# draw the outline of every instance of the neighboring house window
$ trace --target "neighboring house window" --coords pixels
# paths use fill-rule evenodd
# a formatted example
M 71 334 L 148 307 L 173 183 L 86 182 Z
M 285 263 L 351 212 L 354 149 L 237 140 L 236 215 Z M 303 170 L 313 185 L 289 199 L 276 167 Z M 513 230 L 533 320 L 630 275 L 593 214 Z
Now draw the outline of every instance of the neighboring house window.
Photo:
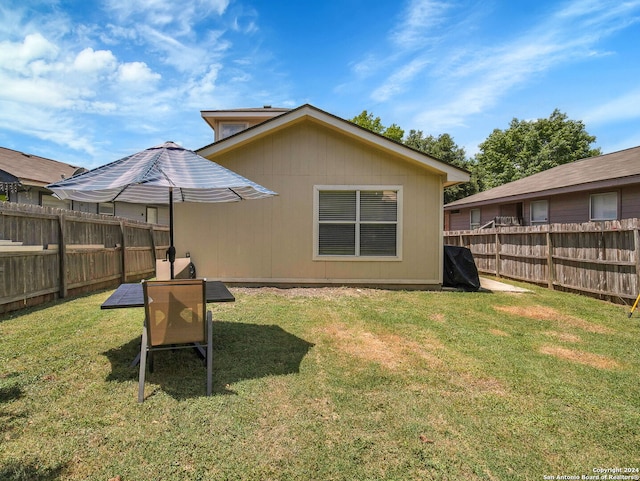
M 71 201 L 67 200 L 61 200 L 49 194 L 42 193 L 40 198 L 42 207 L 51 207 L 65 209 L 71 209 Z
M 108 203 L 100 203 L 98 207 L 98 213 L 100 214 L 107 215 L 111 215 L 111 216 L 115 215 L 115 208 L 114 203 L 110 202 L 106 202 Z
M 548 223 L 548 200 L 541 200 L 539 201 L 532 201 L 530 205 L 530 216 L 531 224 L 535 224 Z
M 470 228 L 473 229 L 480 227 L 480 222 L 481 218 L 480 213 L 481 213 L 480 209 L 471 209 L 470 212 Z
M 220 139 L 228 137 L 244 130 L 248 127 L 246 123 L 228 122 L 230 123 L 220 123 Z
M 616 220 L 618 217 L 618 197 L 616 192 L 608 192 L 610 193 L 592 194 L 590 198 L 590 220 L 594 221 L 609 220 Z
M 329 257 L 363 259 L 382 258 L 398 260 L 400 256 L 401 234 L 401 215 L 402 189 L 398 186 L 316 186 L 314 196 L 314 240 L 315 244 L 314 258 L 325 259 Z
M 147 223 L 156 224 L 158 224 L 158 211 L 156 207 L 147 207 L 146 210 L 146 219 Z

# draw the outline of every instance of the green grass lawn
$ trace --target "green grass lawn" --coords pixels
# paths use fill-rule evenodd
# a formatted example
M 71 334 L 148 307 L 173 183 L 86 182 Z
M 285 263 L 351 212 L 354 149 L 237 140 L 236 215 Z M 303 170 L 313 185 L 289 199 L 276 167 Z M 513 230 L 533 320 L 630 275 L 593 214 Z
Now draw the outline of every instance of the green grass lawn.
M 137 352 L 143 317 L 143 309 L 99 310 L 109 291 L 0 317 L 0 480 L 330 480 L 543 480 L 545 476 L 594 476 L 594 468 L 640 468 L 640 313 L 628 320 L 629 309 L 584 297 L 527 286 L 532 293 L 399 292 L 361 289 L 233 289 L 236 303 L 211 305 L 215 317 L 214 396 L 205 397 L 205 367 L 190 350 L 157 353 L 154 373 L 147 375 L 145 403 L 137 404 L 137 368 L 128 366 Z

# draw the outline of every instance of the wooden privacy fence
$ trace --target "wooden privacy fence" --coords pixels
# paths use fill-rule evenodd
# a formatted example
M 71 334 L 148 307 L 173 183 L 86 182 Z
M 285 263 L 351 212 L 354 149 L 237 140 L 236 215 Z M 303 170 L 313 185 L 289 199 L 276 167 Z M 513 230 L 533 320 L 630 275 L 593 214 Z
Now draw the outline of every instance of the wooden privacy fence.
M 640 247 L 639 219 L 628 219 L 620 221 L 612 221 L 575 224 L 557 224 L 521 227 L 508 227 L 467 231 L 444 231 L 444 244 L 468 247 L 471 251 L 479 272 L 547 286 L 552 289 L 564 290 L 586 294 L 615 302 L 627 302 L 636 298 L 638 294 L 640 270 L 640 257 L 637 252 Z
M 169 228 L 116 217 L 21 204 L 0 202 L 0 313 L 76 294 L 98 290 L 137 280 L 155 275 L 155 258 L 163 258 L 169 243 Z

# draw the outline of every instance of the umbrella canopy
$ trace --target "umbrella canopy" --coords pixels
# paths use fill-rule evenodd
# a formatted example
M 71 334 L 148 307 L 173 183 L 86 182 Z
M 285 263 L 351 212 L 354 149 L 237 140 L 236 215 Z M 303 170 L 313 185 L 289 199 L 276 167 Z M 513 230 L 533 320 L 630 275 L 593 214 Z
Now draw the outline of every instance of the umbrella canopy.
M 232 202 L 247 199 L 262 199 L 278 194 L 245 178 L 240 175 L 172 142 L 167 142 L 161 145 L 153 147 L 75 176 L 46 186 L 60 198 L 95 203 L 115 201 L 150 204 L 170 204 L 170 243 L 169 258 L 171 262 L 171 275 L 173 278 L 173 261 L 175 257 L 175 249 L 173 245 L 173 202 Z
M 167 142 L 159 146 L 153 147 L 75 176 L 46 186 L 60 198 L 94 203 L 115 201 L 151 204 L 168 204 L 171 191 L 175 202 L 231 202 L 246 199 L 258 199 L 272 196 L 277 194 L 203 157 L 172 142 Z

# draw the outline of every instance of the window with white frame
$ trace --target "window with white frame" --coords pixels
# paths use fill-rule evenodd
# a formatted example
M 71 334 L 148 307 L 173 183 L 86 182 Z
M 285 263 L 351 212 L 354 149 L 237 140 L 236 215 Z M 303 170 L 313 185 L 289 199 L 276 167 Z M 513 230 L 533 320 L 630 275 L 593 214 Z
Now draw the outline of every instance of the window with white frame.
M 532 201 L 530 205 L 530 218 L 531 224 L 537 224 L 548 223 L 548 200 L 540 200 L 538 201 Z
M 115 204 L 112 202 L 106 202 L 104 203 L 99 203 L 98 208 L 98 213 L 100 214 L 107 215 L 111 215 L 111 216 L 115 215 Z
M 400 258 L 401 230 L 401 215 L 402 189 L 398 186 L 316 186 L 314 194 L 314 258 L 323 259 L 331 257 L 368 259 L 377 258 L 396 259 Z
M 590 220 L 594 221 L 611 220 L 616 220 L 618 217 L 618 197 L 616 192 L 610 192 L 606 193 L 592 194 L 590 197 Z
M 481 215 L 480 216 L 481 212 L 480 209 L 471 209 L 470 212 L 470 228 L 473 229 L 480 227 Z
M 154 224 L 158 224 L 158 209 L 155 207 L 146 207 L 146 222 L 149 223 Z
M 230 136 L 247 129 L 248 126 L 247 123 L 231 122 L 224 122 L 220 124 L 220 140 Z
M 51 207 L 65 209 L 71 209 L 72 205 L 71 200 L 62 200 L 57 198 L 52 195 L 42 193 L 40 199 L 40 205 L 47 207 Z

